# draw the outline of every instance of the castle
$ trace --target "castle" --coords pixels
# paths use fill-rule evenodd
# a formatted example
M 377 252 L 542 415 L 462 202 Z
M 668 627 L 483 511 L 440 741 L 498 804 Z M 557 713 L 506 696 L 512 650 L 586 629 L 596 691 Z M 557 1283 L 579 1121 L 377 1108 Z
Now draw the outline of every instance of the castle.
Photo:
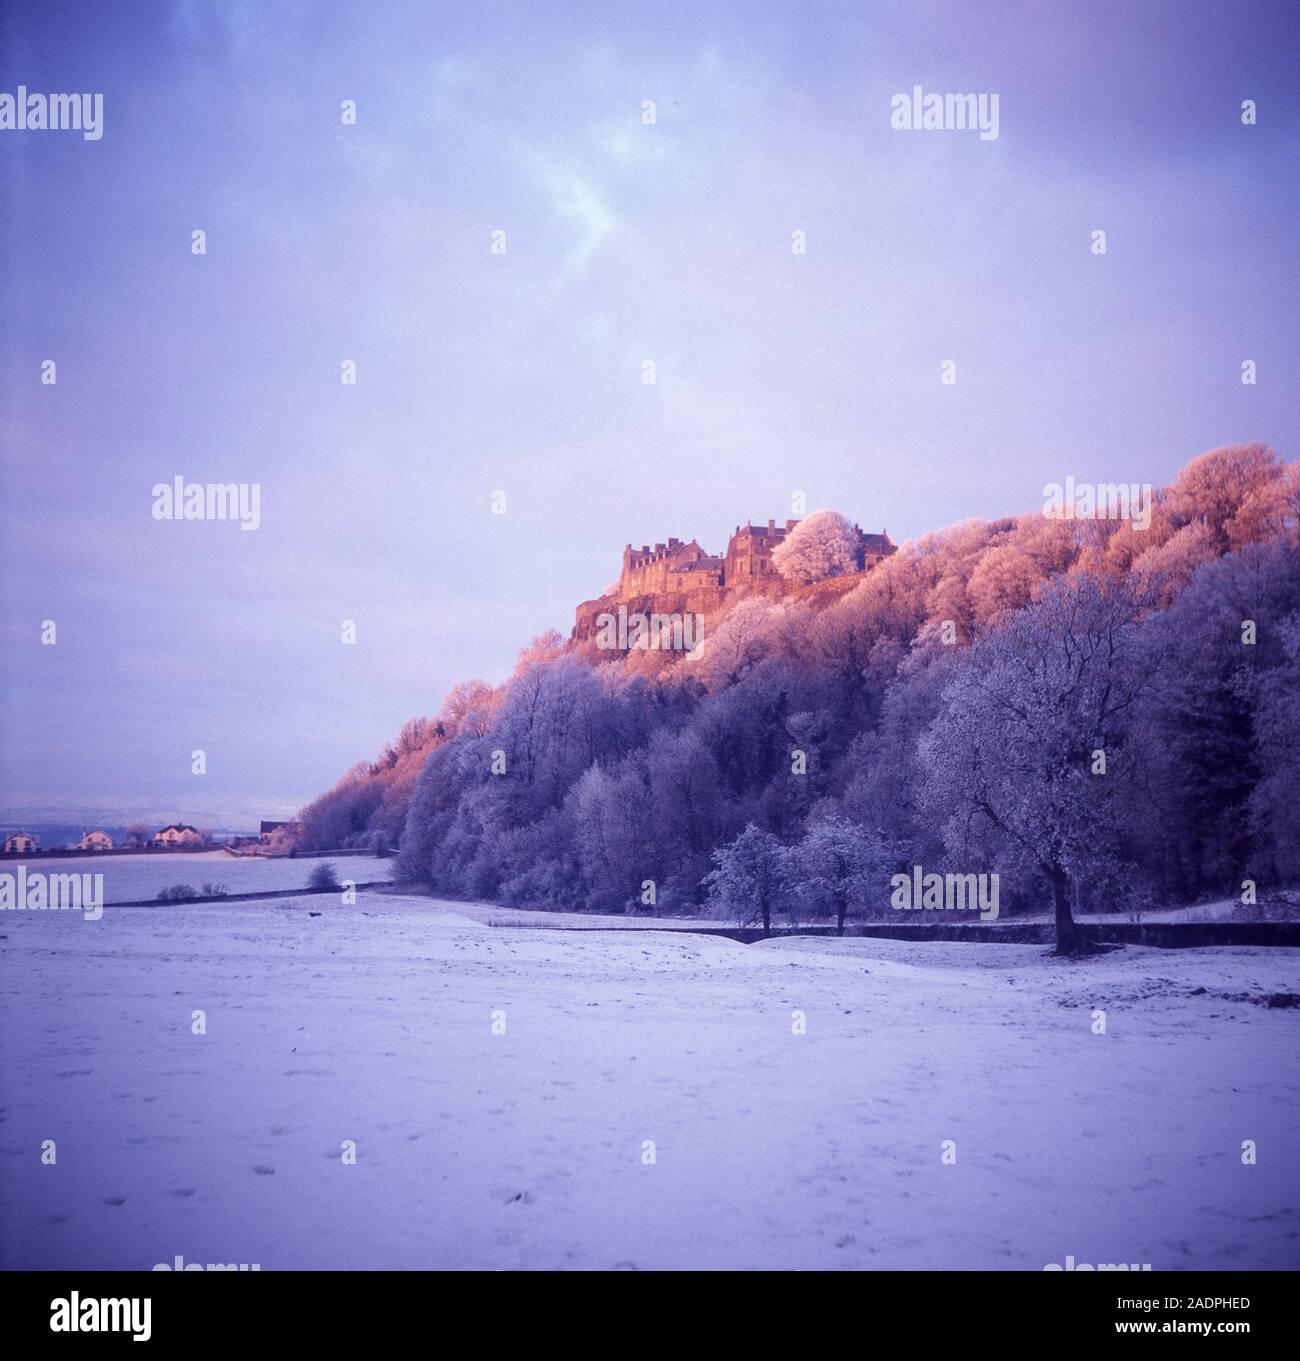
M 674 537 L 653 546 L 625 546 L 618 586 L 602 597 L 579 605 L 573 637 L 581 639 L 590 635 L 593 617 L 612 603 L 637 601 L 658 612 L 712 613 L 726 601 L 751 594 L 783 595 L 788 585 L 772 565 L 772 553 L 800 521 L 789 518 L 782 527 L 770 519 L 765 526 L 749 523 L 735 528 L 723 556 L 710 555 L 694 539 L 687 544 Z M 847 586 L 897 549 L 887 533 L 867 533 L 854 525 L 858 538 L 855 575 L 835 579 Z

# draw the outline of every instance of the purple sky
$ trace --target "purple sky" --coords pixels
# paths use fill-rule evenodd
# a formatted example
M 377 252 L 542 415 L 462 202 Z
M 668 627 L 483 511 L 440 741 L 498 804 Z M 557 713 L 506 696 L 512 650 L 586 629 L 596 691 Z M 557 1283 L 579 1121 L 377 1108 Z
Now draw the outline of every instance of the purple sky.
M 964 517 L 1038 508 L 1047 481 L 1164 481 L 1200 450 L 1258 437 L 1297 457 L 1298 10 L 1291 4 L 638 4 L 208 3 L 6 5 L 0 18 L 0 91 L 103 91 L 105 135 L 0 131 L 0 430 L 2 437 L 0 808 L 56 805 L 229 820 L 289 812 L 381 747 L 407 716 L 431 712 L 458 678 L 501 679 L 519 647 L 614 578 L 623 545 L 679 536 L 719 550 L 737 521 L 787 517 L 793 491 L 903 539 Z M 261 527 L 153 520 L 151 487 L 175 478 L 261 484 Z M 928 92 L 998 92 L 1001 136 L 891 130 L 890 96 L 919 84 Z M 341 620 L 356 620 L 358 645 L 340 644 Z M 1238 381 L 1245 358 L 1260 366 L 1256 387 Z M 192 230 L 207 231 L 208 255 L 190 254 Z M 207 751 L 208 774 L 190 774 L 192 749 Z M 43 619 L 57 621 L 57 645 L 39 644 Z M 340 124 L 342 100 L 357 101 L 357 126 Z M 1258 126 L 1240 124 L 1246 98 L 1258 101 Z M 957 360 L 957 385 L 939 384 L 944 359 Z M 358 362 L 356 387 L 339 382 L 344 359 Z M 40 364 L 53 358 L 59 382 L 42 386 Z

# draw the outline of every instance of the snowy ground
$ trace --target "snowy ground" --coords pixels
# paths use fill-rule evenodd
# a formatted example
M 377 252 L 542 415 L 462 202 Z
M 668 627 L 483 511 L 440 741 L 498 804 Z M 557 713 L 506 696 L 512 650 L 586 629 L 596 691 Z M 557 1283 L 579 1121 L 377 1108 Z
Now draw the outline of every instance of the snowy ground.
M 365 893 L 353 909 L 319 896 L 236 904 L 109 910 L 94 924 L 71 914 L 5 913 L 1 917 L 0 1265 L 146 1268 L 163 1261 L 259 1262 L 263 1270 L 336 1267 L 625 1268 L 1034 1268 L 1065 1261 L 1151 1263 L 1153 1267 L 1300 1267 L 1299 1013 L 1243 1000 L 1297 988 L 1297 952 L 1279 949 L 1126 950 L 1078 964 L 1053 961 L 1038 947 L 822 939 L 745 945 L 688 934 L 495 929 L 431 900 Z M 1106 1010 L 1107 1035 L 1091 1034 L 1093 1008 Z M 941 1165 L 941 1141 L 956 1140 L 956 1165 Z M 1241 1164 L 1244 1139 L 1257 1142 L 1258 1165 Z M 58 1163 L 42 1166 L 41 1141 L 53 1139 Z M 193 1010 L 206 1011 L 207 1035 L 191 1034 Z M 806 1013 L 807 1034 L 792 1034 L 793 1011 Z M 341 1161 L 344 1140 L 356 1141 L 356 1165 Z M 505 1012 L 505 1034 L 493 1034 L 492 1011 Z
M 19 863 L 25 864 L 28 874 L 90 873 L 103 875 L 106 903 L 152 900 L 162 888 L 184 883 L 199 891 L 206 882 L 219 885 L 232 894 L 276 891 L 306 887 L 313 869 L 323 861 L 316 858 L 235 857 L 219 850 L 202 852 L 169 852 L 145 855 L 52 857 L 0 863 L 0 872 L 15 874 Z M 328 857 L 340 881 L 349 878 L 358 883 L 389 880 L 394 860 L 358 854 Z

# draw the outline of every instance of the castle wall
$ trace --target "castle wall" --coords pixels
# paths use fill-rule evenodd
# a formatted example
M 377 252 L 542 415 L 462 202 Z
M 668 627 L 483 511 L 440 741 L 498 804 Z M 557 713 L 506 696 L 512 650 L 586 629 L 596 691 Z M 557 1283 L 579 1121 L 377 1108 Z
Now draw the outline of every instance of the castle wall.
M 573 639 L 588 639 L 595 633 L 597 617 L 624 604 L 629 612 L 713 615 L 729 601 L 756 594 L 780 597 L 793 592 L 771 563 L 772 553 L 799 521 L 791 519 L 780 526 L 770 519 L 765 526 L 736 526 L 723 558 L 711 558 L 697 542 L 683 543 L 677 539 L 637 549 L 626 545 L 616 594 L 585 602 L 577 608 Z M 886 534 L 868 535 L 859 530 L 858 576 L 897 550 Z M 840 583 L 856 582 L 856 577 L 834 579 Z

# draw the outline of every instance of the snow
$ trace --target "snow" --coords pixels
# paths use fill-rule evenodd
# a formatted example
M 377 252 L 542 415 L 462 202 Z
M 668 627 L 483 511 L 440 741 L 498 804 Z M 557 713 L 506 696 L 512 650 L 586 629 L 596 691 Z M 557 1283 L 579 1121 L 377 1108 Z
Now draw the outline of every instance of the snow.
M 0 865 L 0 872 L 16 873 L 18 863 L 24 863 L 28 874 L 90 873 L 103 875 L 106 903 L 153 900 L 161 889 L 177 884 L 188 884 L 198 892 L 206 882 L 219 885 L 232 894 L 267 892 L 306 887 L 313 869 L 323 860 L 310 857 L 236 857 L 220 850 L 214 851 L 34 858 L 23 862 L 7 861 Z M 336 868 L 338 879 L 364 883 L 390 879 L 393 860 L 357 853 L 326 857 Z
M 353 908 L 322 897 L 106 911 L 99 923 L 57 913 L 1 913 L 4 1121 L 0 1141 L 0 1265 L 11 1267 L 146 1268 L 175 1258 L 287 1268 L 1040 1268 L 1066 1259 L 1207 1268 L 1300 1266 L 1295 1106 L 1300 1080 L 1300 1013 L 1252 1001 L 1296 986 L 1296 952 L 1284 949 L 1125 950 L 1082 962 L 1055 961 L 1037 946 L 789 938 L 748 946 L 686 932 L 562 931 L 485 925 L 505 911 L 365 892 Z M 940 1164 L 941 1140 L 957 1141 L 956 1165 Z M 41 1165 L 41 1140 L 57 1141 L 57 1164 Z M 1242 1140 L 1256 1140 L 1258 1165 L 1241 1164 Z M 1093 1008 L 1105 1008 L 1108 1034 L 1091 1034 Z M 191 1034 L 193 1009 L 206 1011 L 206 1035 Z M 343 1140 L 356 1141 L 356 1165 L 342 1162 Z M 793 1011 L 806 1013 L 807 1034 L 792 1034 Z M 493 1009 L 505 1012 L 506 1034 L 493 1034 Z

